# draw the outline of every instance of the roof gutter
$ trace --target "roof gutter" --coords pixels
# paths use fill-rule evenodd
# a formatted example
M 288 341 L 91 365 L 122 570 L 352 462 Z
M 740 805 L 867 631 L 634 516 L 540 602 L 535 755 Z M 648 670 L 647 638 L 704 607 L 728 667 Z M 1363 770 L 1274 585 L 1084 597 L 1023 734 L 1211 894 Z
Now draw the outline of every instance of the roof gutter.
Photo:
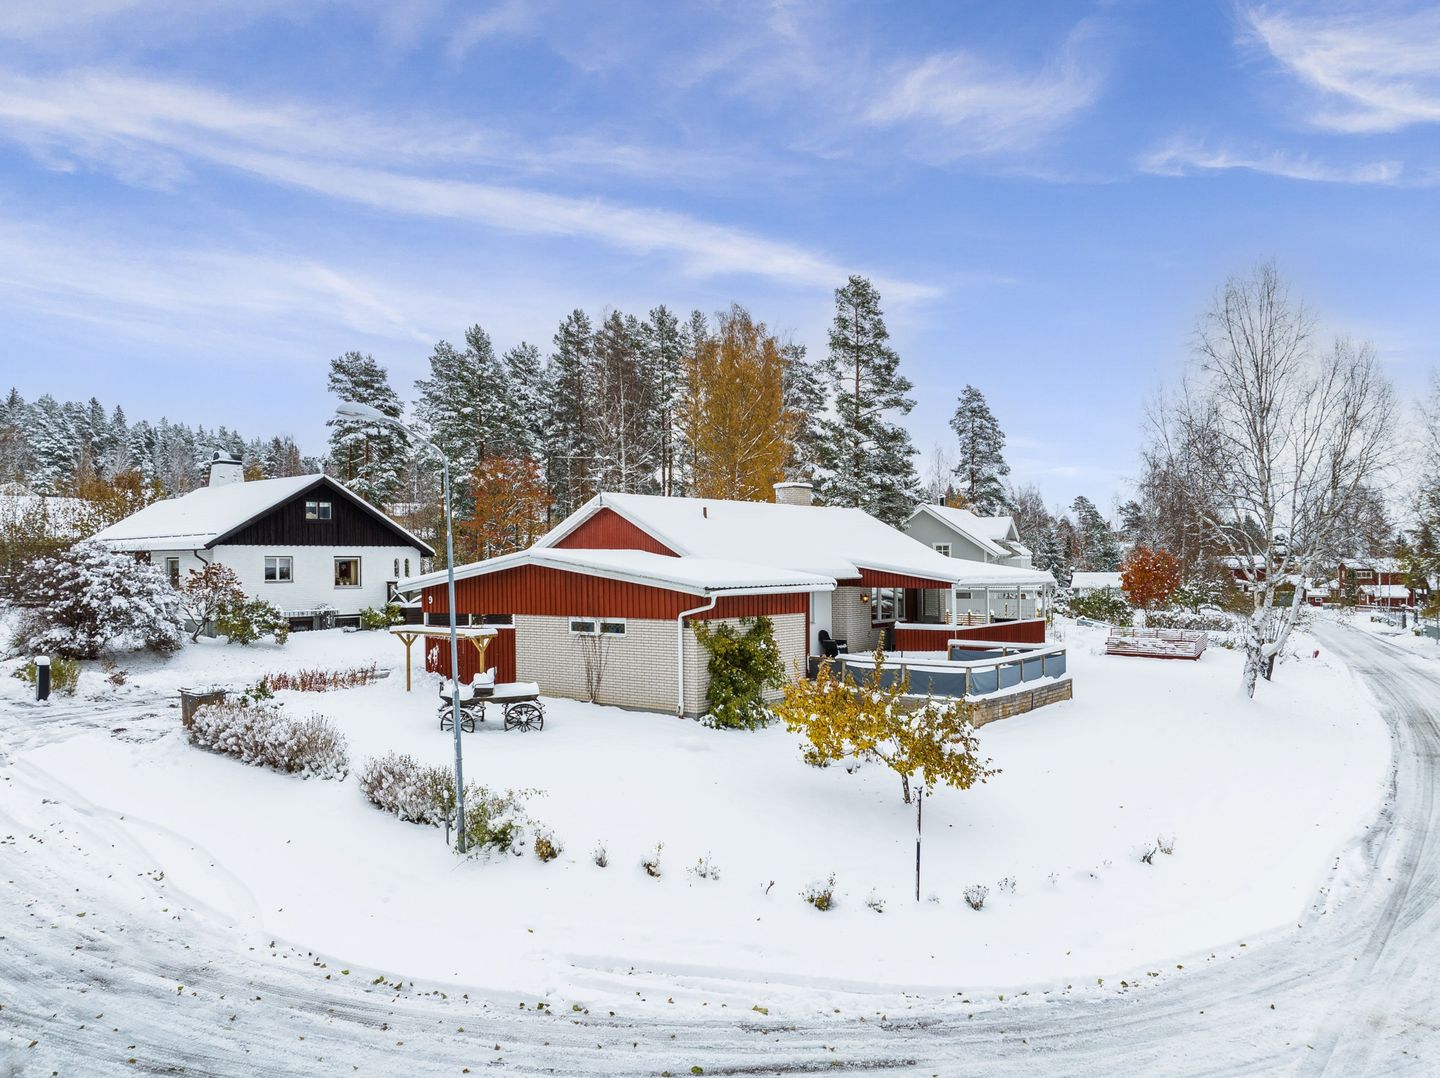
M 685 618 L 709 611 L 717 606 L 719 594 L 712 594 L 707 604 L 680 613 L 677 618 L 677 717 L 684 717 L 684 638 Z

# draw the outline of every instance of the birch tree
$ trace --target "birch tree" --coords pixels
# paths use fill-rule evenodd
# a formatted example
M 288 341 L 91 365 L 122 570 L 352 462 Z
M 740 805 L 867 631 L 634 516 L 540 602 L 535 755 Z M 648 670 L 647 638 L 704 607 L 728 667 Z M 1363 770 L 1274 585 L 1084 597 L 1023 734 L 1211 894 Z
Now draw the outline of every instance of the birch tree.
M 1268 674 L 1292 630 L 1310 578 L 1329 570 L 1346 539 L 1349 526 L 1388 464 L 1394 394 L 1380 371 L 1372 346 L 1340 338 L 1322 350 L 1315 343 L 1315 316 L 1291 295 L 1272 262 L 1248 276 L 1230 278 L 1197 329 L 1192 362 L 1176 400 L 1152 417 L 1157 456 L 1170 466 L 1207 526 L 1239 564 L 1253 598 L 1243 675 L 1243 690 L 1252 698 L 1260 674 Z M 1277 610 L 1277 591 L 1294 585 L 1289 609 Z

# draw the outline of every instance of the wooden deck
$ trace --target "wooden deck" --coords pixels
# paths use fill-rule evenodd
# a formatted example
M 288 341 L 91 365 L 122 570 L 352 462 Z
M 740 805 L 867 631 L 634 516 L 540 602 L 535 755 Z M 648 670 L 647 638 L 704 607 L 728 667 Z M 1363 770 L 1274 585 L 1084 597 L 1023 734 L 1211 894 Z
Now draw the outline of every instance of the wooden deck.
M 1202 631 L 1167 629 L 1116 628 L 1111 631 L 1106 643 L 1106 654 L 1142 657 L 1198 660 L 1208 646 L 1208 634 Z

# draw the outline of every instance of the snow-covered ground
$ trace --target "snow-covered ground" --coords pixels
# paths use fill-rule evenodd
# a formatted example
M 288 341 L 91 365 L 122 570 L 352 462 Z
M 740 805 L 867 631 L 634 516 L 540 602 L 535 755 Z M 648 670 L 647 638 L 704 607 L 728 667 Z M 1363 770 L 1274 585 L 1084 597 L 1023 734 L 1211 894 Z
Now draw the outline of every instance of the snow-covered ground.
M 1330 618 L 1341 624 L 1349 626 L 1388 642 L 1424 659 L 1440 660 L 1440 641 L 1433 637 L 1417 634 L 1413 616 L 1406 616 L 1404 628 L 1400 624 L 1401 615 L 1398 611 L 1388 614 L 1374 614 L 1364 611 L 1338 611 L 1327 611 L 1320 616 Z
M 1068 628 L 1076 700 L 983 728 L 982 748 L 1004 772 L 985 786 L 926 798 L 922 903 L 914 902 L 914 809 L 901 804 L 898 780 L 882 768 L 812 770 L 801 762 L 796 738 L 782 730 L 719 732 L 673 718 L 552 700 L 543 733 L 506 733 L 493 722 L 465 739 L 467 777 L 495 786 L 542 789 L 530 807 L 566 846 L 559 861 L 542 865 L 532 856 L 463 863 L 446 850 L 440 832 L 399 822 L 368 805 L 355 784 L 286 778 L 189 747 L 170 708 L 136 719 L 135 707 L 186 684 L 254 682 L 265 671 L 378 663 L 397 672 L 372 687 L 320 694 L 281 693 L 287 710 L 329 715 L 349 739 L 353 765 L 391 748 L 444 764 L 453 744 L 436 726 L 434 682 L 420 675 L 406 694 L 399 643 L 381 634 L 296 634 L 286 648 L 195 644 L 171 659 L 122 659 L 127 683 L 114 690 L 97 667 L 84 673 L 80 695 L 129 716 L 118 733 L 105 724 L 71 729 L 46 719 L 75 705 L 26 706 L 21 682 L 0 678 L 5 743 L 19 781 L 0 785 L 0 806 L 34 819 L 34 804 L 5 806 L 38 790 L 111 822 L 124 834 L 136 877 L 162 872 L 166 895 L 231 923 L 261 946 L 276 940 L 359 970 L 564 1000 L 636 999 L 625 978 L 632 969 L 663 980 L 678 1005 L 712 998 L 716 982 L 764 985 L 767 1002 L 851 991 L 885 993 L 1064 984 L 1129 975 L 1292 925 L 1346 841 L 1372 817 L 1388 770 L 1388 735 L 1358 682 L 1307 638 L 1253 704 L 1238 697 L 1240 656 L 1214 648 L 1198 663 L 1104 657 L 1101 631 Z M 822 914 L 800 901 L 802 888 L 835 873 L 837 908 Z M 148 901 L 145 885 L 116 886 L 102 917 L 123 921 L 126 903 Z M 1158 835 L 1175 836 L 1175 854 L 1140 863 L 1140 847 Z M 968 909 L 961 891 L 976 882 L 991 889 L 983 912 Z M 661 842 L 663 878 L 646 877 L 638 860 Z M 698 880 L 686 870 L 704 855 L 720 868 L 720 880 Z M 599 841 L 609 848 L 609 868 L 595 867 L 590 853 Z M 886 903 L 882 914 L 865 905 L 872 892 Z

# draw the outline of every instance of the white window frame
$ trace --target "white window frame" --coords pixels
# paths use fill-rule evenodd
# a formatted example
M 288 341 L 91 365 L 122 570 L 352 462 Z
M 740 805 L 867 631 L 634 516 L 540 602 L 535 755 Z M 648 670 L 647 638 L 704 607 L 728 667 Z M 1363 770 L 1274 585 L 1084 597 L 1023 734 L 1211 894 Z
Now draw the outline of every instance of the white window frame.
M 307 499 L 305 503 L 305 521 L 310 522 L 328 522 L 333 520 L 333 502 L 329 500 Z
M 937 542 L 932 544 L 934 551 L 946 557 L 951 557 L 952 544 L 947 542 L 941 543 Z
M 334 587 L 341 590 L 347 590 L 358 589 L 362 587 L 361 556 L 334 556 L 333 561 L 333 573 L 332 578 L 335 582 Z M 339 584 L 339 565 L 343 562 L 355 562 L 354 582 L 349 584 Z
M 266 583 L 293 583 L 293 556 L 264 556 L 262 579 Z M 272 579 L 270 574 L 272 561 L 274 565 L 275 575 Z M 285 571 L 283 577 L 281 573 L 282 563 Z
M 570 636 L 603 637 L 626 636 L 628 631 L 626 619 L 601 617 L 577 616 L 567 619 Z M 589 628 L 577 628 L 576 625 L 589 626 Z
M 180 587 L 180 557 L 167 557 L 165 560 L 165 567 L 166 575 L 172 587 Z

